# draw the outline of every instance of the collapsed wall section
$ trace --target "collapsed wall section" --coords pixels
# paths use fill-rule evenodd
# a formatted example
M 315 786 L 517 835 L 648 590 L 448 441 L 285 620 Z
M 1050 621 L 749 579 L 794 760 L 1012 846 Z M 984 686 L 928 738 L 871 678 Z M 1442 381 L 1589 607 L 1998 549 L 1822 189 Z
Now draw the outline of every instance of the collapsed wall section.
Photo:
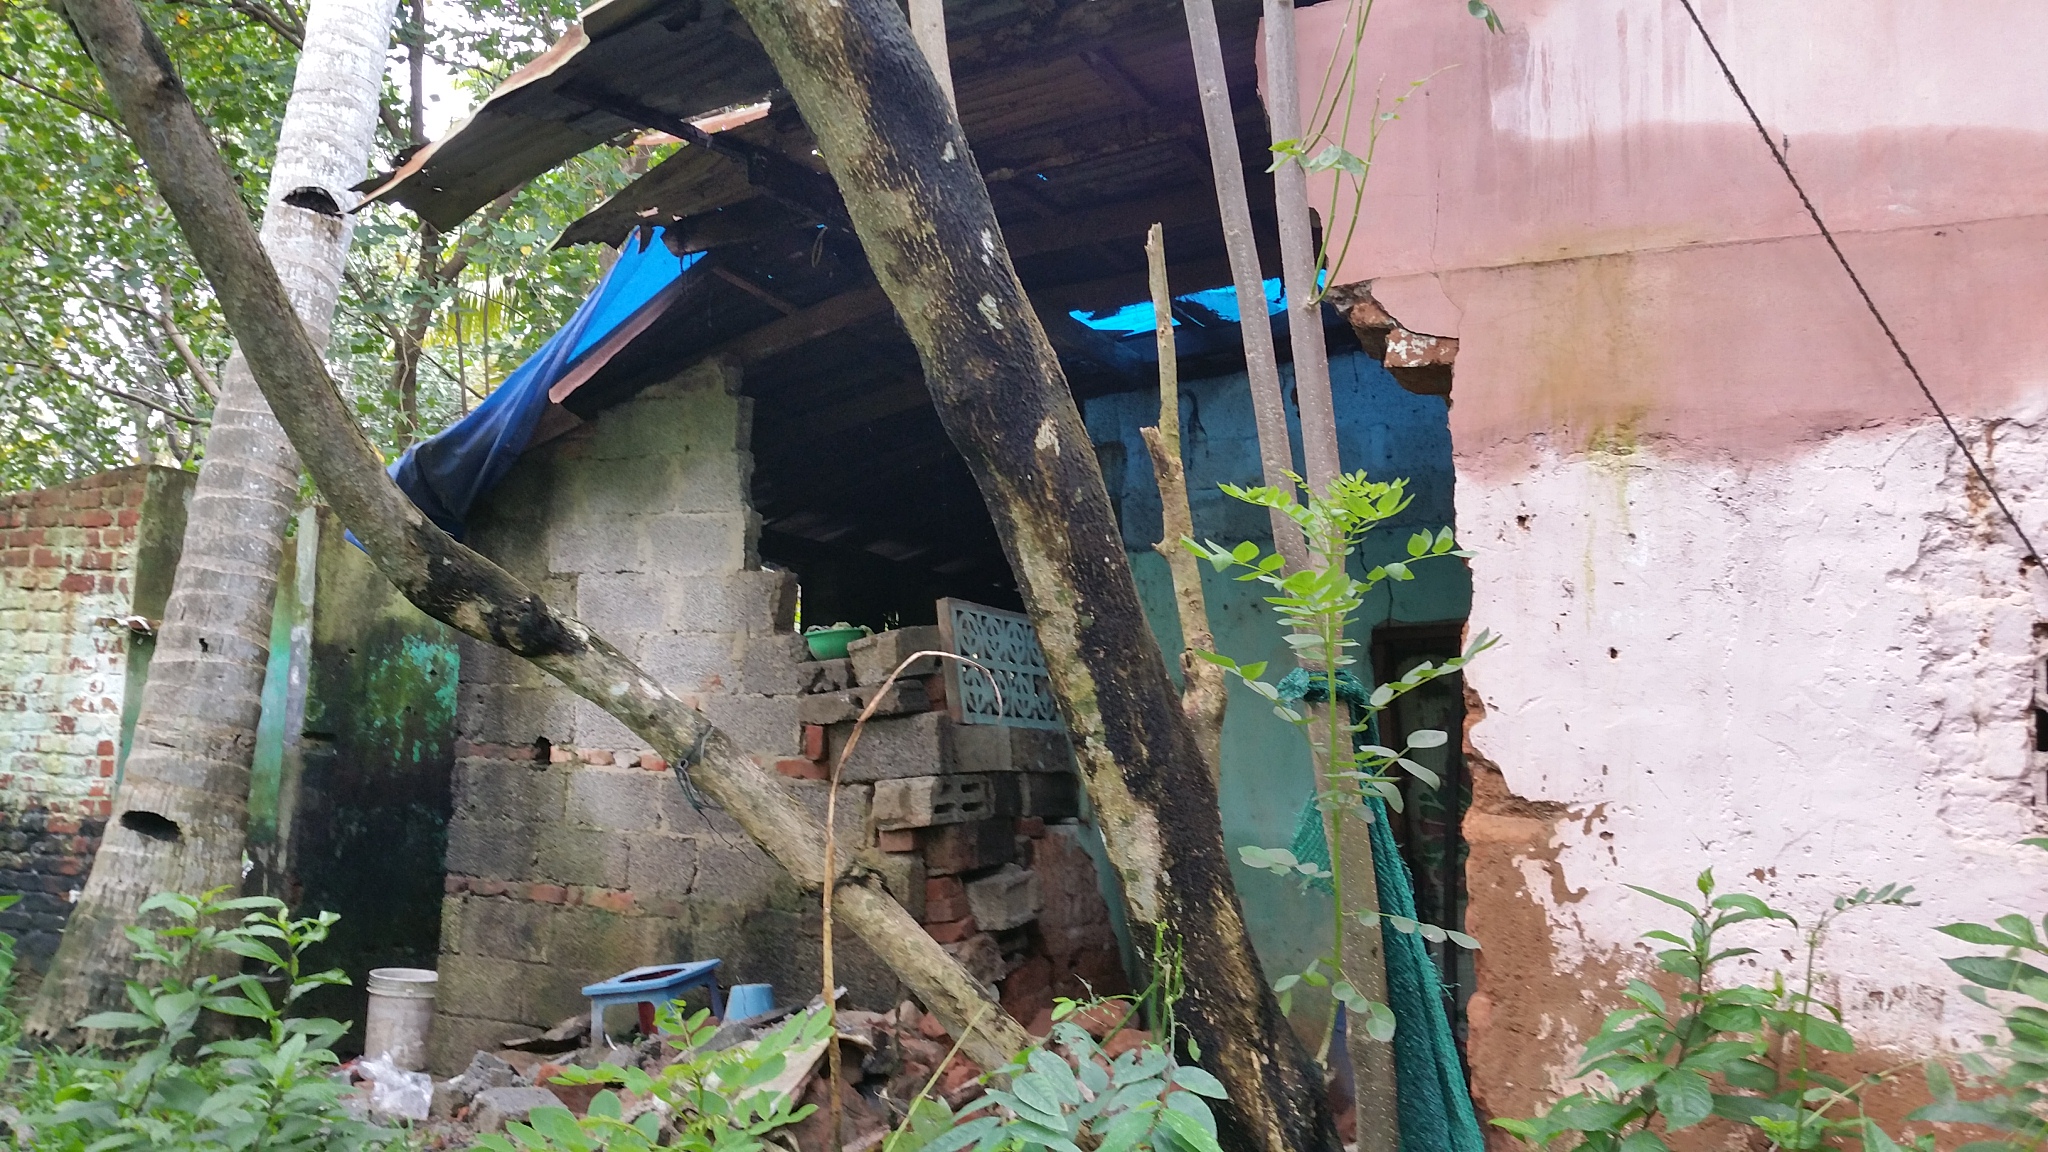
M 721 812 L 699 804 L 670 766 L 615 720 L 504 650 L 463 641 L 432 1066 L 449 1073 L 502 1041 L 540 1031 L 586 1010 L 579 988 L 645 963 L 721 958 L 721 983 L 770 982 L 782 1001 L 807 999 L 819 985 L 818 904 Z M 605 412 L 589 425 L 529 453 L 472 521 L 471 543 L 562 605 L 704 713 L 743 750 L 776 771 L 823 825 L 827 767 L 886 673 L 850 660 L 814 661 L 795 628 L 795 576 L 759 568 L 756 519 L 748 503 L 749 407 L 731 370 L 708 364 Z M 1052 995 L 1124 988 L 1121 956 L 1083 832 L 1071 753 L 1062 734 L 963 724 L 946 713 L 941 678 L 928 667 L 891 689 L 847 768 L 839 804 L 841 845 L 866 854 L 896 896 L 1021 1018 L 1049 1011 Z M 856 1006 L 890 1008 L 904 992 L 891 973 L 842 931 L 837 938 L 836 974 Z M 933 639 L 912 628 L 867 641 L 864 658 Z M 964 807 L 951 802 L 964 790 L 982 798 Z

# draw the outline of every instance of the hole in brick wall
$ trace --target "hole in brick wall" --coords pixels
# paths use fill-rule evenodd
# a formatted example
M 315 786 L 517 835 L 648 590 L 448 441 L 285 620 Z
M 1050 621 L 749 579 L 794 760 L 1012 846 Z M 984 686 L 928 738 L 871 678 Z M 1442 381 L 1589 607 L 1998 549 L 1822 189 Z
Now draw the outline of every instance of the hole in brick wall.
M 182 830 L 178 823 L 158 813 L 142 810 L 132 810 L 122 814 L 119 821 L 122 826 L 150 839 L 167 842 L 176 842 L 181 838 Z

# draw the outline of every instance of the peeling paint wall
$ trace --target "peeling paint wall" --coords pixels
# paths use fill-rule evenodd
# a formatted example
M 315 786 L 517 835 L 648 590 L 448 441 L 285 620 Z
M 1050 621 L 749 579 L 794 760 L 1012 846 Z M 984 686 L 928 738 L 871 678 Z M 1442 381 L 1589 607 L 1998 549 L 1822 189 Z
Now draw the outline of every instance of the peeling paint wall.
M 2048 859 L 2013 842 L 2041 830 L 2030 703 L 2048 604 L 2005 527 L 1828 253 L 1678 6 L 1551 0 L 1497 5 L 1509 29 L 1494 37 L 1455 4 L 1397 0 L 1377 5 L 1359 74 L 1390 98 L 1427 75 L 1380 141 L 1361 229 L 1334 281 L 1361 282 L 1405 329 L 1459 339 L 1451 406 L 1460 537 L 1474 549 L 1472 622 L 1507 638 L 1471 670 L 1470 929 L 1485 942 L 1471 1015 L 1474 1092 L 1491 1115 L 1524 1115 L 1563 1086 L 1578 1045 L 1613 1003 L 1616 979 L 1651 963 L 1635 936 L 1664 918 L 1624 882 L 1681 891 L 1703 866 L 1805 914 L 1861 883 L 1915 883 L 1924 905 L 1848 918 L 1823 951 L 1822 971 L 1864 1044 L 1911 1056 L 1966 1042 L 1984 1022 L 1939 961 L 1958 947 L 1931 932 L 1940 923 L 2044 910 Z M 2031 79 L 2048 12 L 2033 4 L 1891 0 L 1859 6 L 1738 4 L 1703 2 L 1700 13 L 1879 302 L 2036 540 L 2048 536 L 2039 488 L 2048 442 L 2048 121 Z M 1344 4 L 1302 10 L 1299 79 L 1312 95 L 1324 76 Z M 1787 939 L 1758 932 L 1758 972 L 1782 964 Z

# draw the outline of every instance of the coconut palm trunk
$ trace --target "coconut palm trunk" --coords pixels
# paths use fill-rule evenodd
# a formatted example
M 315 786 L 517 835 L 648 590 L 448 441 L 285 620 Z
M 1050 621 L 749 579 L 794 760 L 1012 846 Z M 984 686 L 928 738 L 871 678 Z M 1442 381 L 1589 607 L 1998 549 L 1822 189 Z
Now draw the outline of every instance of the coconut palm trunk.
M 197 892 L 241 882 L 250 773 L 283 538 L 298 492 L 298 460 L 238 349 L 226 368 L 189 514 L 182 554 L 107 832 L 27 1025 L 34 1035 L 64 1038 L 77 1018 L 124 1003 L 123 983 L 137 971 L 123 931 L 150 895 L 166 891 Z M 325 348 L 353 225 L 338 210 L 369 165 L 396 0 L 311 0 L 293 89 L 280 132 L 260 233 L 307 334 Z

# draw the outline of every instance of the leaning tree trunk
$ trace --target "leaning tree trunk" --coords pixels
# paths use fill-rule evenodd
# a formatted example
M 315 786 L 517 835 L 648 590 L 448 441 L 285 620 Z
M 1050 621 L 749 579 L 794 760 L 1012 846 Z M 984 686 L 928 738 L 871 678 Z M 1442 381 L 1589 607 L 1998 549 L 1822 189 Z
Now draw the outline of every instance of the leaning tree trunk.
M 284 533 L 298 493 L 298 461 L 238 350 L 226 366 L 163 627 L 143 696 L 112 819 L 27 1025 L 34 1034 L 60 1037 L 81 1016 L 124 1004 L 124 981 L 136 974 L 132 943 L 122 934 L 148 896 L 165 891 L 197 892 L 241 882 L 250 773 Z M 261 237 L 309 334 L 324 346 L 353 225 L 335 209 L 369 164 L 396 0 L 314 0 L 307 12 L 303 44 L 272 170 Z M 301 203 L 325 202 L 331 214 L 286 204 L 287 196 Z
M 807 120 L 872 265 L 918 349 L 941 420 L 973 471 L 1021 585 L 1141 944 L 1163 929 L 1189 974 L 1179 1011 L 1231 1098 L 1229 1145 L 1286 1152 L 1337 1146 L 1321 1075 L 1269 994 L 1229 874 L 1214 786 L 1146 622 L 1095 456 L 1059 364 L 1007 255 L 996 216 L 963 134 L 894 0 L 735 0 Z
M 625 724 L 682 769 L 801 884 L 815 888 L 822 883 L 823 852 L 820 828 L 782 779 L 741 753 L 702 716 L 574 618 L 555 611 L 516 577 L 445 535 L 397 489 L 335 386 L 244 213 L 232 179 L 133 0 L 63 0 L 62 7 L 102 74 L 110 96 L 211 285 L 268 401 L 324 496 L 398 591 L 428 615 L 525 658 Z M 834 917 L 858 935 L 954 1033 L 969 1057 L 984 1067 L 1000 1067 L 1030 1039 L 982 987 L 887 894 L 872 871 L 850 866 L 834 894 Z

